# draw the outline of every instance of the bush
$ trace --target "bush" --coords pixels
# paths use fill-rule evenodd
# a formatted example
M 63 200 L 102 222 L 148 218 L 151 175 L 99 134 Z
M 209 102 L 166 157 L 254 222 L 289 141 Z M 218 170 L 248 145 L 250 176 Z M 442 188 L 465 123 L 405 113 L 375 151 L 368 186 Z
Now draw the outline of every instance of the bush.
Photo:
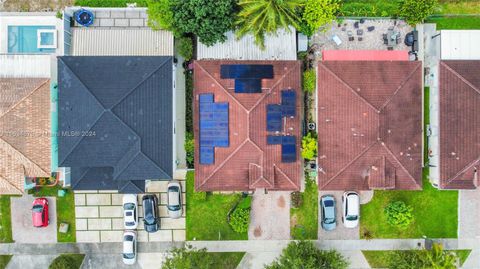
M 193 168 L 194 166 L 194 137 L 192 133 L 188 132 L 186 132 L 185 137 L 185 142 L 184 146 L 186 153 L 186 163 L 188 168 Z
M 400 7 L 400 13 L 399 13 L 401 17 L 405 18 L 406 22 L 411 25 L 414 26 L 419 23 L 421 23 L 429 16 L 433 14 L 438 4 L 437 0 L 402 0 Z
M 414 219 L 412 212 L 413 212 L 413 208 L 407 205 L 401 201 L 395 201 L 388 204 L 384 211 L 387 218 L 387 222 L 391 225 L 404 229 L 408 227 L 412 223 Z
M 62 254 L 53 260 L 49 267 L 49 269 L 79 269 L 82 263 L 84 256 L 83 254 Z
M 310 132 L 305 136 L 303 137 L 302 142 L 302 151 L 301 153 L 303 158 L 307 160 L 312 160 L 316 158 L 317 154 L 317 141 L 316 136 Z
M 341 6 L 340 11 L 341 16 L 358 16 L 356 17 L 365 16 L 369 16 L 374 17 L 378 16 L 385 17 L 396 17 L 398 14 L 399 5 L 398 1 L 391 1 L 378 0 L 374 1 L 363 1 L 346 2 Z
M 310 70 L 306 70 L 303 74 L 303 88 L 305 92 L 312 93 L 315 91 L 316 85 L 316 74 L 314 69 L 308 69 Z
M 183 57 L 185 61 L 190 61 L 190 60 L 193 56 L 193 43 L 192 38 L 188 37 L 181 37 L 177 39 L 177 49 L 179 54 Z
M 146 7 L 147 5 L 147 0 L 76 0 L 75 2 L 75 6 L 94 7 L 127 7 L 127 3 L 136 3 L 137 7 Z
M 168 30 L 173 31 L 175 35 L 179 33 L 175 33 L 173 25 L 173 19 L 172 4 L 171 0 L 148 0 L 148 11 L 147 9 L 148 16 L 148 26 L 155 30 Z
M 298 208 L 302 205 L 303 201 L 303 197 L 301 192 L 297 191 L 291 193 L 291 199 L 292 207 L 294 208 Z
M 184 71 L 185 77 L 185 106 L 186 104 L 185 111 L 185 124 L 186 132 L 194 133 L 193 132 L 193 80 L 193 74 L 190 72 L 186 71 L 185 73 Z
M 338 0 L 306 0 L 302 16 L 302 20 L 301 27 L 306 35 L 310 36 L 322 26 L 332 22 L 335 18 L 338 11 L 340 7 Z
M 230 220 L 229 223 L 233 230 L 238 233 L 244 233 L 248 231 L 250 220 L 250 209 L 240 208 L 237 207 L 230 216 Z

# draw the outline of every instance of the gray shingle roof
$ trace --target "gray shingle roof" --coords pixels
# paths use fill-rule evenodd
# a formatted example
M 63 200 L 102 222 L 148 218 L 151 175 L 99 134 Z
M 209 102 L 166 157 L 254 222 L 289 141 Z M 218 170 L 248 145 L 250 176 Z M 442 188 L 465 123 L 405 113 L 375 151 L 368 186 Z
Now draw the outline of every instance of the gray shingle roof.
M 173 97 L 172 72 L 172 57 L 163 56 L 159 57 L 67 57 L 60 57 L 58 62 L 59 74 L 59 163 L 61 167 L 71 167 L 72 185 L 74 189 L 117 189 L 123 192 L 143 192 L 146 179 L 171 179 L 173 172 L 173 151 L 172 147 L 173 123 L 172 101 Z

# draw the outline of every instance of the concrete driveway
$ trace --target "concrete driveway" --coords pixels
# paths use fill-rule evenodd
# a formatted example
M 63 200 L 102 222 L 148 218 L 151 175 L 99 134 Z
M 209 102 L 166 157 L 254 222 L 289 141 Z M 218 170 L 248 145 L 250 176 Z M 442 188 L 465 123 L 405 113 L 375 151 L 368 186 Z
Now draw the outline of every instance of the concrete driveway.
M 345 228 L 343 224 L 341 219 L 342 215 L 342 197 L 343 191 L 319 191 L 318 203 L 323 195 L 329 194 L 334 196 L 336 201 L 336 214 L 337 226 L 335 230 L 331 231 L 325 231 L 321 226 L 321 208 L 319 205 L 319 211 L 318 215 L 319 219 L 318 224 L 319 222 L 318 229 L 318 239 L 321 240 L 333 239 L 338 240 L 342 240 L 359 239 L 359 225 L 355 228 Z
M 8 264 L 6 268 L 7 269 L 16 269 L 20 268 L 25 269 L 29 269 L 48 268 L 51 263 L 58 255 L 14 255 Z
M 265 240 L 280 239 L 290 239 L 290 192 L 280 191 L 271 191 L 266 194 L 262 191 L 258 190 L 253 193 L 251 209 L 251 220 L 248 233 L 248 239 L 261 239 Z
M 57 234 L 56 229 L 57 225 L 56 210 L 56 201 L 55 197 L 47 197 L 49 204 L 49 215 L 50 223 L 47 227 L 39 228 L 33 227 L 32 220 L 32 211 L 31 213 L 32 204 L 35 198 L 29 195 L 25 195 L 21 197 L 11 197 L 11 212 L 12 230 L 13 240 L 18 243 L 57 243 Z
M 137 259 L 137 263 L 133 265 L 124 265 L 122 259 L 121 254 L 92 254 L 86 255 L 84 262 L 81 269 L 95 269 L 99 268 L 106 269 L 142 269 L 161 268 L 162 265 L 165 259 L 165 253 L 138 253 Z

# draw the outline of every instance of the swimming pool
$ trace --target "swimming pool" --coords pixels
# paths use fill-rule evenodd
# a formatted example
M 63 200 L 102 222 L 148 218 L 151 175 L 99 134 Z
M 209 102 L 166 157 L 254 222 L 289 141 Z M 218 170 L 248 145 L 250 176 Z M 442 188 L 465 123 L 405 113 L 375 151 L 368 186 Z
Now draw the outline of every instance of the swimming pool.
M 56 37 L 55 26 L 8 26 L 8 53 L 55 53 L 56 44 Z

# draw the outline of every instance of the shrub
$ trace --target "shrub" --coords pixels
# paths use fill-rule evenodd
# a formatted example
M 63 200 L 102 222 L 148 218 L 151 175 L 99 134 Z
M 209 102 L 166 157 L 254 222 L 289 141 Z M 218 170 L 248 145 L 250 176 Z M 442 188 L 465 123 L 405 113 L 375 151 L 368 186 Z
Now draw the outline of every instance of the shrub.
M 413 214 L 413 208 L 407 205 L 401 201 L 395 201 L 388 204 L 384 211 L 387 218 L 387 222 L 391 225 L 404 229 L 408 227 L 412 223 L 414 219 Z
M 293 208 L 298 208 L 302 205 L 303 201 L 303 197 L 301 193 L 302 192 L 296 191 L 291 193 L 291 203 Z
M 251 204 L 252 198 L 251 196 L 247 196 L 243 198 L 242 198 L 240 202 L 238 203 L 237 208 L 249 209 L 251 208 Z
M 244 233 L 248 231 L 250 220 L 250 209 L 240 208 L 237 207 L 230 216 L 230 220 L 229 223 L 232 228 L 235 232 L 242 233 Z
M 75 2 L 75 6 L 96 7 L 127 7 L 127 3 L 136 3 L 137 7 L 146 7 L 147 5 L 147 0 L 76 0 Z
M 181 37 L 177 39 L 177 48 L 178 52 L 185 60 L 186 61 L 190 61 L 193 55 L 193 43 L 192 38 L 188 37 Z
M 307 160 L 312 160 L 316 158 L 317 154 L 317 140 L 315 135 L 311 136 L 313 135 L 310 131 L 307 135 L 303 137 L 302 142 L 302 157 Z
M 191 72 L 187 71 L 185 73 L 184 71 L 185 77 L 185 100 L 186 104 L 185 109 L 185 124 L 186 132 L 194 133 L 193 132 L 193 101 L 193 76 Z
M 194 137 L 192 133 L 188 132 L 186 132 L 185 137 L 185 142 L 184 146 L 186 153 L 186 159 L 187 167 L 189 168 L 193 168 L 194 166 Z
M 403 0 L 400 6 L 399 15 L 405 19 L 407 23 L 413 26 L 424 21 L 427 17 L 433 14 L 435 10 L 438 3 L 437 0 Z
M 332 22 L 338 12 L 340 5 L 338 0 L 306 0 L 302 16 L 302 27 L 304 30 L 306 35 L 310 36 L 322 26 Z
M 315 91 L 316 85 L 316 74 L 314 69 L 309 69 L 303 73 L 303 88 L 305 92 L 312 93 Z
M 173 23 L 173 19 L 172 4 L 171 0 L 148 0 L 148 11 L 147 9 L 148 16 L 148 26 L 155 30 L 161 30 L 161 29 L 173 31 L 175 35 L 176 34 L 174 30 Z

